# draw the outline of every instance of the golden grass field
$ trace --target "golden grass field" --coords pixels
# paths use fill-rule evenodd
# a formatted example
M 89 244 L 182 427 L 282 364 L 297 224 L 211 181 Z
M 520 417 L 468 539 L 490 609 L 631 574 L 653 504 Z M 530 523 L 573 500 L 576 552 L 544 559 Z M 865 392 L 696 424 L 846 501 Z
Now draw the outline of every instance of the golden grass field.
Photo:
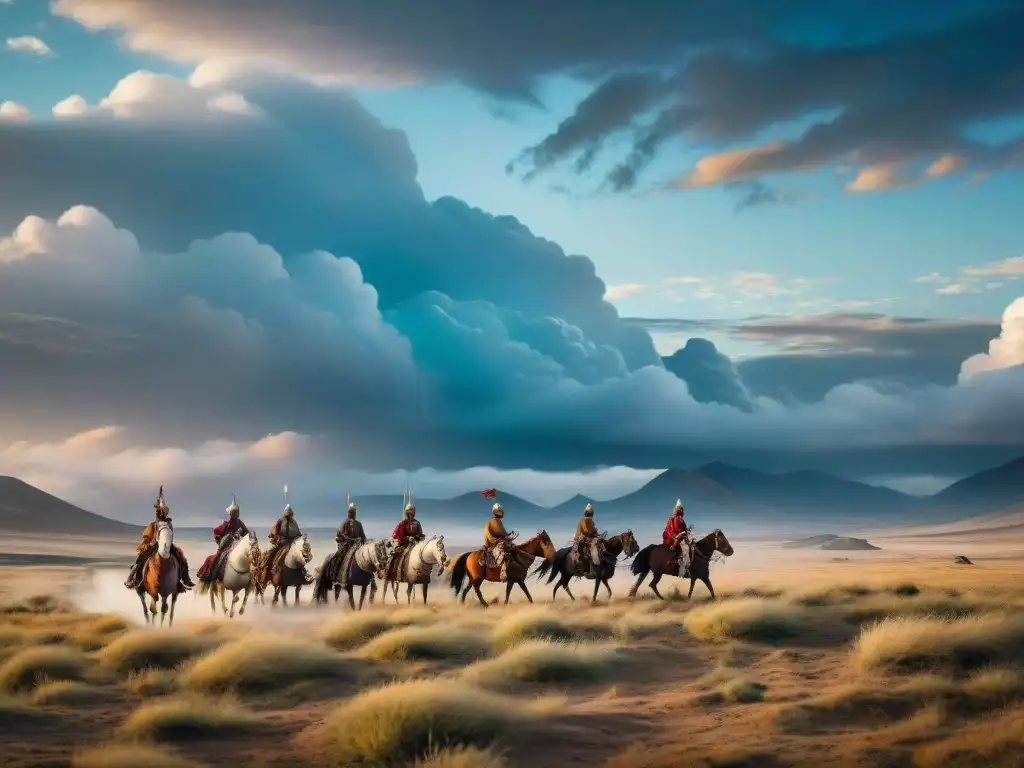
M 745 555 L 739 547 L 732 563 L 712 572 L 720 600 L 710 603 L 702 585 L 688 604 L 673 589 L 685 585 L 673 578 L 662 581 L 670 600 L 625 599 L 628 581 L 616 579 L 616 598 L 591 607 L 586 600 L 549 602 L 551 589 L 531 580 L 535 607 L 515 591 L 512 606 L 457 605 L 441 584 L 433 587 L 430 606 L 374 605 L 357 614 L 344 607 L 281 609 L 252 605 L 243 622 L 208 617 L 208 603 L 185 595 L 174 629 L 143 628 L 135 598 L 121 589 L 115 614 L 69 607 L 47 597 L 82 579 L 73 569 L 8 568 L 0 571 L 6 605 L 0 615 L 0 763 L 6 766 L 73 766 L 80 768 L 191 766 L 396 766 L 494 768 L 578 765 L 636 768 L 703 766 L 1024 766 L 1024 567 L 1016 556 L 956 566 L 947 554 L 856 553 L 841 561 L 832 553 L 768 552 L 750 569 L 733 567 Z M 577 598 L 591 595 L 589 581 L 574 588 Z

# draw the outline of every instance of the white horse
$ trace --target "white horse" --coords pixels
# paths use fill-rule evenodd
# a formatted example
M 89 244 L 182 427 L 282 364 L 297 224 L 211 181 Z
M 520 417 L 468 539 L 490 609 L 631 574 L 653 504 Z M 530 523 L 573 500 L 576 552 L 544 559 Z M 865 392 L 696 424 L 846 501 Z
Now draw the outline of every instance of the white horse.
M 415 584 L 421 584 L 424 604 L 427 602 L 427 595 L 433 567 L 438 566 L 438 576 L 443 574 L 449 560 L 443 545 L 443 536 L 436 536 L 414 544 L 401 556 L 405 563 L 404 571 L 398 574 L 399 578 L 394 581 L 386 580 L 382 602 L 386 602 L 387 586 L 391 584 L 396 604 L 398 600 L 398 584 L 403 581 L 407 586 L 407 602 L 411 603 L 411 598 Z
M 314 589 L 314 599 L 317 604 L 327 603 L 332 586 L 335 602 L 338 602 L 342 590 L 346 589 L 351 609 L 355 610 L 354 587 L 361 587 L 359 610 L 363 607 L 368 587 L 370 591 L 370 602 L 373 603 L 377 592 L 376 575 L 384 566 L 387 561 L 390 542 L 386 540 L 368 541 L 359 546 L 341 561 L 338 552 L 334 552 L 325 559 L 323 566 L 319 569 Z
M 259 560 L 260 550 L 258 540 L 254 532 L 249 532 L 248 536 L 239 537 L 230 548 L 226 556 L 223 578 L 217 582 L 208 582 L 200 581 L 198 595 L 209 590 L 211 610 L 215 613 L 215 596 L 219 591 L 221 606 L 224 613 L 233 618 L 240 591 L 243 595 L 242 604 L 238 611 L 239 615 L 243 615 L 250 595 L 255 585 L 252 572 L 253 566 Z M 230 611 L 225 604 L 225 591 L 231 591 L 233 595 Z
M 283 600 L 284 605 L 287 606 L 287 590 L 290 586 L 295 588 L 295 605 L 299 605 L 299 594 L 302 587 L 306 584 L 304 571 L 305 565 L 311 562 L 313 556 L 311 547 L 305 533 L 299 538 L 287 545 L 288 549 L 284 559 L 282 568 L 277 572 L 271 575 L 270 582 L 274 587 L 274 596 L 272 602 L 272 607 L 278 603 L 279 598 Z
M 173 544 L 173 529 L 167 521 L 162 520 L 157 523 L 157 551 L 151 555 L 144 565 L 141 582 L 137 590 L 143 606 L 144 614 L 147 624 L 155 622 L 157 602 L 158 596 L 161 602 L 160 622 L 162 627 L 169 611 L 169 626 L 173 626 L 174 608 L 178 596 L 179 578 L 179 569 L 177 559 L 172 552 Z M 149 596 L 150 602 L 147 607 L 145 595 Z M 172 598 L 168 606 L 168 597 Z

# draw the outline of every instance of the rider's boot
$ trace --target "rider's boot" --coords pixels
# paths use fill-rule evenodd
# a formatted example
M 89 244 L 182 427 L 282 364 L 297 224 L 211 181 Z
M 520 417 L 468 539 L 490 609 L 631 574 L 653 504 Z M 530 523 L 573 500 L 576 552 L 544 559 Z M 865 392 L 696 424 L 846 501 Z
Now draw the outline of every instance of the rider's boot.
M 188 563 L 183 551 L 179 548 L 175 547 L 175 553 L 179 563 L 179 580 L 186 589 L 194 588 L 195 585 L 190 576 Z

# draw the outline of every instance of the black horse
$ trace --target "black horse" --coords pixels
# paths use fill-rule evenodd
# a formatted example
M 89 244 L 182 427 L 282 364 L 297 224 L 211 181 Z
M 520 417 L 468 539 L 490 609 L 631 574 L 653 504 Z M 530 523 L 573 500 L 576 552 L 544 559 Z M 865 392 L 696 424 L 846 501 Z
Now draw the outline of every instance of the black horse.
M 658 590 L 657 585 L 663 575 L 679 576 L 678 567 L 668 547 L 663 544 L 652 544 L 640 551 L 636 557 L 631 567 L 633 574 L 639 577 L 630 591 L 630 598 L 634 597 L 638 589 L 648 574 L 654 572 L 650 587 L 658 598 L 664 599 Z M 721 530 L 717 529 L 693 544 L 692 558 L 689 568 L 690 587 L 687 599 L 692 596 L 695 584 L 698 579 L 703 582 L 714 600 L 715 595 L 710 579 L 710 560 L 716 551 L 728 557 L 734 553 L 733 547 Z
M 626 557 L 633 557 L 640 549 L 631 529 L 607 540 L 605 556 L 597 575 L 591 568 L 578 564 L 572 553 L 572 546 L 557 551 L 553 561 L 543 561 L 532 574 L 538 578 L 548 574 L 548 584 L 555 580 L 556 576 L 560 577 L 552 592 L 553 600 L 559 588 L 564 589 L 571 599 L 576 600 L 569 588 L 569 582 L 575 578 L 586 578 L 595 580 L 594 592 L 592 602 L 596 602 L 600 584 L 604 584 L 610 598 L 612 594 L 608 581 L 614 576 L 617 557 L 624 553 Z

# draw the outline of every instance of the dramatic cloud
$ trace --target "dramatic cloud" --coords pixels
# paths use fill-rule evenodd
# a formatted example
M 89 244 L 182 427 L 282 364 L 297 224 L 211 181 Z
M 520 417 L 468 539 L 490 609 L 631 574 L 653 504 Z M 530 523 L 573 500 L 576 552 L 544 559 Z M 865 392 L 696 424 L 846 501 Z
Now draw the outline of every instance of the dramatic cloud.
M 961 380 L 967 380 L 980 373 L 1024 365 L 1024 298 L 1018 298 L 1003 312 L 1000 336 L 989 343 L 988 352 L 976 355 L 964 361 L 960 375 Z
M 684 347 L 664 359 L 666 369 L 685 381 L 691 395 L 697 402 L 730 405 L 748 413 L 752 409 L 751 401 L 732 362 L 727 356 L 720 353 L 712 342 L 701 338 L 690 338 Z
M 40 38 L 33 36 L 19 36 L 6 38 L 6 48 L 11 51 L 29 53 L 41 56 L 48 56 L 52 54 L 50 47 Z
M 891 448 L 1020 446 L 1024 432 L 1024 368 L 1009 368 L 951 387 L 838 386 L 814 404 L 788 403 L 753 396 L 742 400 L 714 347 L 696 341 L 683 358 L 692 387 L 664 367 L 646 331 L 618 317 L 591 262 L 539 239 L 512 217 L 492 216 L 448 198 L 428 204 L 415 182 L 415 160 L 402 134 L 383 128 L 349 96 L 286 82 L 256 87 L 241 80 L 230 87 L 257 110 L 250 114 L 195 112 L 166 120 L 88 115 L 46 123 L 3 124 L 0 149 L 7 159 L 0 211 L 19 216 L 0 245 L 0 392 L 4 433 L 50 444 L 101 425 L 122 424 L 140 449 L 217 440 L 248 446 L 268 434 L 307 434 L 320 462 L 356 469 L 499 467 L 570 471 L 603 466 L 666 467 L 695 452 L 812 455 Z M 763 296 L 802 288 L 755 272 L 736 276 L 736 289 Z M 247 457 L 274 460 L 287 446 L 267 443 Z

